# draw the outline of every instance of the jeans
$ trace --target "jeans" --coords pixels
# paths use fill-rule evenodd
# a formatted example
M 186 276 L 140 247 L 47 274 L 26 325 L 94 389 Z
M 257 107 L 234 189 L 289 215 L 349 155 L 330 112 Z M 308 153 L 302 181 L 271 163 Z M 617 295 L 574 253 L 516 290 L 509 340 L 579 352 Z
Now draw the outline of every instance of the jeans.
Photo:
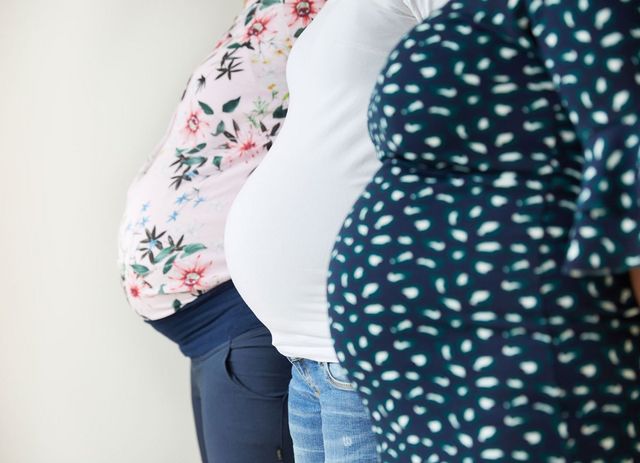
M 198 438 L 203 463 L 293 463 L 293 449 L 287 421 L 287 395 L 292 365 L 272 345 L 271 337 L 266 328 L 262 327 L 237 336 L 206 354 L 192 359 L 191 375 L 192 385 L 192 400 Z
M 304 359 L 290 359 L 293 365 L 291 382 L 289 386 L 289 424 L 294 447 L 295 463 L 379 463 L 376 438 L 372 430 L 372 422 L 367 410 L 343 368 L 337 363 L 316 362 Z

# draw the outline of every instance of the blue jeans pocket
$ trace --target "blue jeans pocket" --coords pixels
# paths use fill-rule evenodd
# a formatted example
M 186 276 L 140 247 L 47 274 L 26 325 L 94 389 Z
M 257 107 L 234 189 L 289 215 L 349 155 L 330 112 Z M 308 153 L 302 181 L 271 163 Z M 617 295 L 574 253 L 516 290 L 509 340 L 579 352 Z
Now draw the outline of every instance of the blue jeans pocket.
M 356 387 L 349 378 L 347 370 L 338 363 L 330 362 L 324 362 L 324 370 L 328 381 L 331 385 L 340 390 L 347 391 L 355 391 Z

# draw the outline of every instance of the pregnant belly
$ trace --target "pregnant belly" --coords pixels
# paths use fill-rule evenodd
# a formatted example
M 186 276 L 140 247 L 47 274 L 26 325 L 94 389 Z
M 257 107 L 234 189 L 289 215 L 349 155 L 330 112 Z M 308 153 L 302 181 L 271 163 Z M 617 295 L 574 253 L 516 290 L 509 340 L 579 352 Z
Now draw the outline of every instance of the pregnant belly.
M 327 270 L 335 236 L 346 213 L 334 218 L 335 209 L 329 183 L 319 182 L 312 184 L 300 175 L 286 179 L 275 179 L 259 169 L 246 184 L 231 208 L 225 232 L 225 251 L 231 276 L 239 292 L 256 315 L 272 332 L 274 345 L 286 355 L 324 361 L 335 361 L 329 330 L 326 297 Z M 333 227 L 327 228 L 327 222 L 335 223 Z
M 437 326 L 444 324 L 456 328 L 469 324 L 505 330 L 514 325 L 537 327 L 545 323 L 547 306 L 543 310 L 541 287 L 559 271 L 565 232 L 561 227 L 556 230 L 545 221 L 547 207 L 539 183 L 526 182 L 511 173 L 477 176 L 426 176 L 407 169 L 385 165 L 376 175 L 344 224 L 333 252 L 328 291 L 334 320 L 347 319 L 347 314 L 397 314 L 398 321 L 407 320 L 407 313 L 430 320 Z

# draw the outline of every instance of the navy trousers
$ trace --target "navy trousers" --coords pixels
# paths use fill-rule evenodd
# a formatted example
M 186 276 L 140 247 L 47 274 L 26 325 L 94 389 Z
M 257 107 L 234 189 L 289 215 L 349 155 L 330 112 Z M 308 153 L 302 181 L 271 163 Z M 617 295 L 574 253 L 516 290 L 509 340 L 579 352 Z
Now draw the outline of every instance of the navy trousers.
M 147 322 L 154 328 L 178 344 L 182 352 L 191 359 L 192 404 L 203 463 L 293 463 L 293 447 L 288 427 L 287 410 L 288 388 L 291 377 L 291 363 L 272 346 L 271 335 L 248 308 L 230 281 L 204 294 L 168 318 Z
M 287 392 L 291 374 L 291 364 L 275 350 L 271 343 L 271 337 L 266 328 L 258 328 L 237 337 L 201 357 L 193 358 L 191 372 L 193 409 L 203 463 L 271 463 L 282 462 L 293 463 L 294 459 L 287 417 Z

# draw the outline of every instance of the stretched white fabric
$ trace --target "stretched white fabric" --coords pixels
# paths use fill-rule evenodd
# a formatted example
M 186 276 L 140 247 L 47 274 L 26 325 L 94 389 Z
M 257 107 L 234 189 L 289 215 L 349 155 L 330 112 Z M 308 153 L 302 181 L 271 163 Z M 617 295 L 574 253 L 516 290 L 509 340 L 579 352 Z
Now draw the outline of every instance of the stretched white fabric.
M 271 330 L 274 344 L 283 355 L 321 361 L 337 361 L 329 330 L 326 295 L 327 269 L 334 240 L 349 209 L 380 165 L 367 132 L 367 108 L 372 89 L 389 52 L 404 34 L 421 21 L 434 5 L 433 1 L 389 0 L 330 0 L 294 46 L 287 67 L 287 80 L 290 91 L 289 113 L 279 136 L 266 158 L 249 179 L 234 202 L 229 215 L 225 235 L 226 256 L 231 275 L 239 292 L 258 317 Z

